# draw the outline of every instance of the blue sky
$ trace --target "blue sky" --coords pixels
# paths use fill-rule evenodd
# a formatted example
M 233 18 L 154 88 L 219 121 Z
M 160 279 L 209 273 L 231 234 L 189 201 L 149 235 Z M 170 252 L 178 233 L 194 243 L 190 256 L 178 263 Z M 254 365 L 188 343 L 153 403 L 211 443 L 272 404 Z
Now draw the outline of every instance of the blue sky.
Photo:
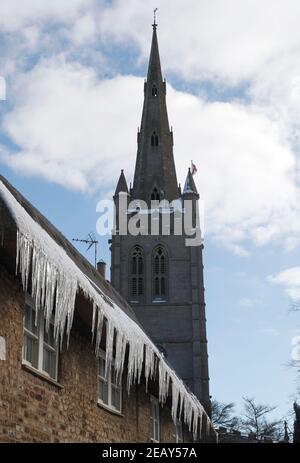
M 99 199 L 111 197 L 121 168 L 125 169 L 127 180 L 132 180 L 136 149 L 136 132 L 140 122 L 143 99 L 143 80 L 146 74 L 151 37 L 152 10 L 158 5 L 158 33 L 163 71 L 168 83 L 167 96 L 170 123 L 174 129 L 175 153 L 178 179 L 182 184 L 191 158 L 199 168 L 195 178 L 205 209 L 205 242 L 204 261 L 212 396 L 222 401 L 234 401 L 239 409 L 243 396 L 255 396 L 258 401 L 278 405 L 277 415 L 286 414 L 291 407 L 296 389 L 296 373 L 286 365 L 291 361 L 293 337 L 300 331 L 299 315 L 289 312 L 291 301 L 300 298 L 299 238 L 300 234 L 299 142 L 300 98 L 300 33 L 298 25 L 300 7 L 297 1 L 255 1 L 218 1 L 175 0 L 171 3 L 161 0 L 155 2 L 83 0 L 31 1 L 0 1 L 0 49 L 2 57 L 0 73 L 7 81 L 6 101 L 0 101 L 0 172 L 55 224 L 68 238 L 83 237 L 95 230 L 97 218 L 96 206 Z M 99 237 L 101 257 L 109 263 L 108 237 Z

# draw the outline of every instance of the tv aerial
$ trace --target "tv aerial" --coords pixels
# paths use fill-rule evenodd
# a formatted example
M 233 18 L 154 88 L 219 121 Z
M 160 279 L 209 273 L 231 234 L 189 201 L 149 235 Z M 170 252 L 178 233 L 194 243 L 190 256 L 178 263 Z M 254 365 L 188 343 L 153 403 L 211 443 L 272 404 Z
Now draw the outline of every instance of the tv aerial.
M 83 239 L 73 238 L 72 241 L 84 243 L 89 245 L 88 246 L 86 250 L 86 252 L 88 251 L 94 246 L 95 263 L 95 267 L 97 270 L 97 249 L 99 241 L 97 240 L 93 232 L 91 232 L 87 235 L 89 236 L 85 239 Z

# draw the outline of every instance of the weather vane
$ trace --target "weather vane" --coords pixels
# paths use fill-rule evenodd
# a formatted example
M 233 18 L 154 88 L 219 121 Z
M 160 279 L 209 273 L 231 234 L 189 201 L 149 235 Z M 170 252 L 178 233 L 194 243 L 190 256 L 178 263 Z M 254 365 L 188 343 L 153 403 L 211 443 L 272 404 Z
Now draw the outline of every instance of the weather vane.
M 158 8 L 155 8 L 154 11 L 154 24 L 152 25 L 156 26 L 156 13 L 158 10 Z

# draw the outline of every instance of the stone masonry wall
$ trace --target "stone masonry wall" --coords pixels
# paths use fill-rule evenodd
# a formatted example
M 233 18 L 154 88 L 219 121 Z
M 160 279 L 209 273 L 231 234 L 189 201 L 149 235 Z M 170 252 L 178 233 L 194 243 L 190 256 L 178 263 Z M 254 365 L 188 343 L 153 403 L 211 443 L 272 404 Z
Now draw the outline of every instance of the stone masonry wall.
M 83 336 L 79 330 L 73 327 L 68 350 L 64 349 L 60 355 L 59 366 L 58 384 L 54 384 L 34 373 L 25 369 L 22 365 L 23 319 L 24 294 L 17 279 L 13 279 L 0 264 L 0 339 L 4 338 L 0 344 L 0 442 L 150 442 L 150 401 L 144 385 L 132 386 L 129 397 L 123 380 L 122 415 L 120 416 L 108 411 L 97 404 L 97 376 L 96 361 L 91 340 Z M 165 406 L 160 412 L 161 442 L 174 442 L 173 425 L 169 409 Z M 189 432 L 185 432 L 185 442 L 190 440 Z

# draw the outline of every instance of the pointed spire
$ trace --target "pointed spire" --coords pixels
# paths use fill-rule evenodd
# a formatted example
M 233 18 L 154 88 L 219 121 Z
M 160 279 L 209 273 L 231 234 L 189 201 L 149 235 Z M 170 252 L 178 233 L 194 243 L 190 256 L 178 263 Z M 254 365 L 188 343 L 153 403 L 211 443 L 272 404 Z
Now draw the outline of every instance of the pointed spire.
M 124 173 L 124 171 L 122 168 L 121 172 L 116 189 L 115 194 L 116 197 L 120 192 L 124 192 L 128 194 L 128 188 L 126 180 Z
M 198 194 L 198 192 L 190 169 L 189 167 L 183 191 L 183 195 L 186 194 Z
M 160 58 L 158 45 L 157 32 L 156 33 L 157 26 L 155 22 L 152 26 L 153 26 L 153 31 L 151 49 L 148 70 L 147 81 L 150 82 L 156 82 L 156 84 L 159 84 L 163 82 L 160 60 Z
M 165 192 L 165 199 L 171 201 L 178 198 L 178 187 L 173 152 L 173 135 L 170 130 L 166 102 L 166 84 L 162 77 L 157 35 L 156 31 L 157 27 L 156 22 L 154 21 L 150 56 L 148 70 L 147 80 L 144 87 L 144 101 L 142 119 L 140 129 L 138 133 L 138 148 L 135 171 L 132 194 L 134 199 L 141 199 L 149 202 L 154 186 Z

